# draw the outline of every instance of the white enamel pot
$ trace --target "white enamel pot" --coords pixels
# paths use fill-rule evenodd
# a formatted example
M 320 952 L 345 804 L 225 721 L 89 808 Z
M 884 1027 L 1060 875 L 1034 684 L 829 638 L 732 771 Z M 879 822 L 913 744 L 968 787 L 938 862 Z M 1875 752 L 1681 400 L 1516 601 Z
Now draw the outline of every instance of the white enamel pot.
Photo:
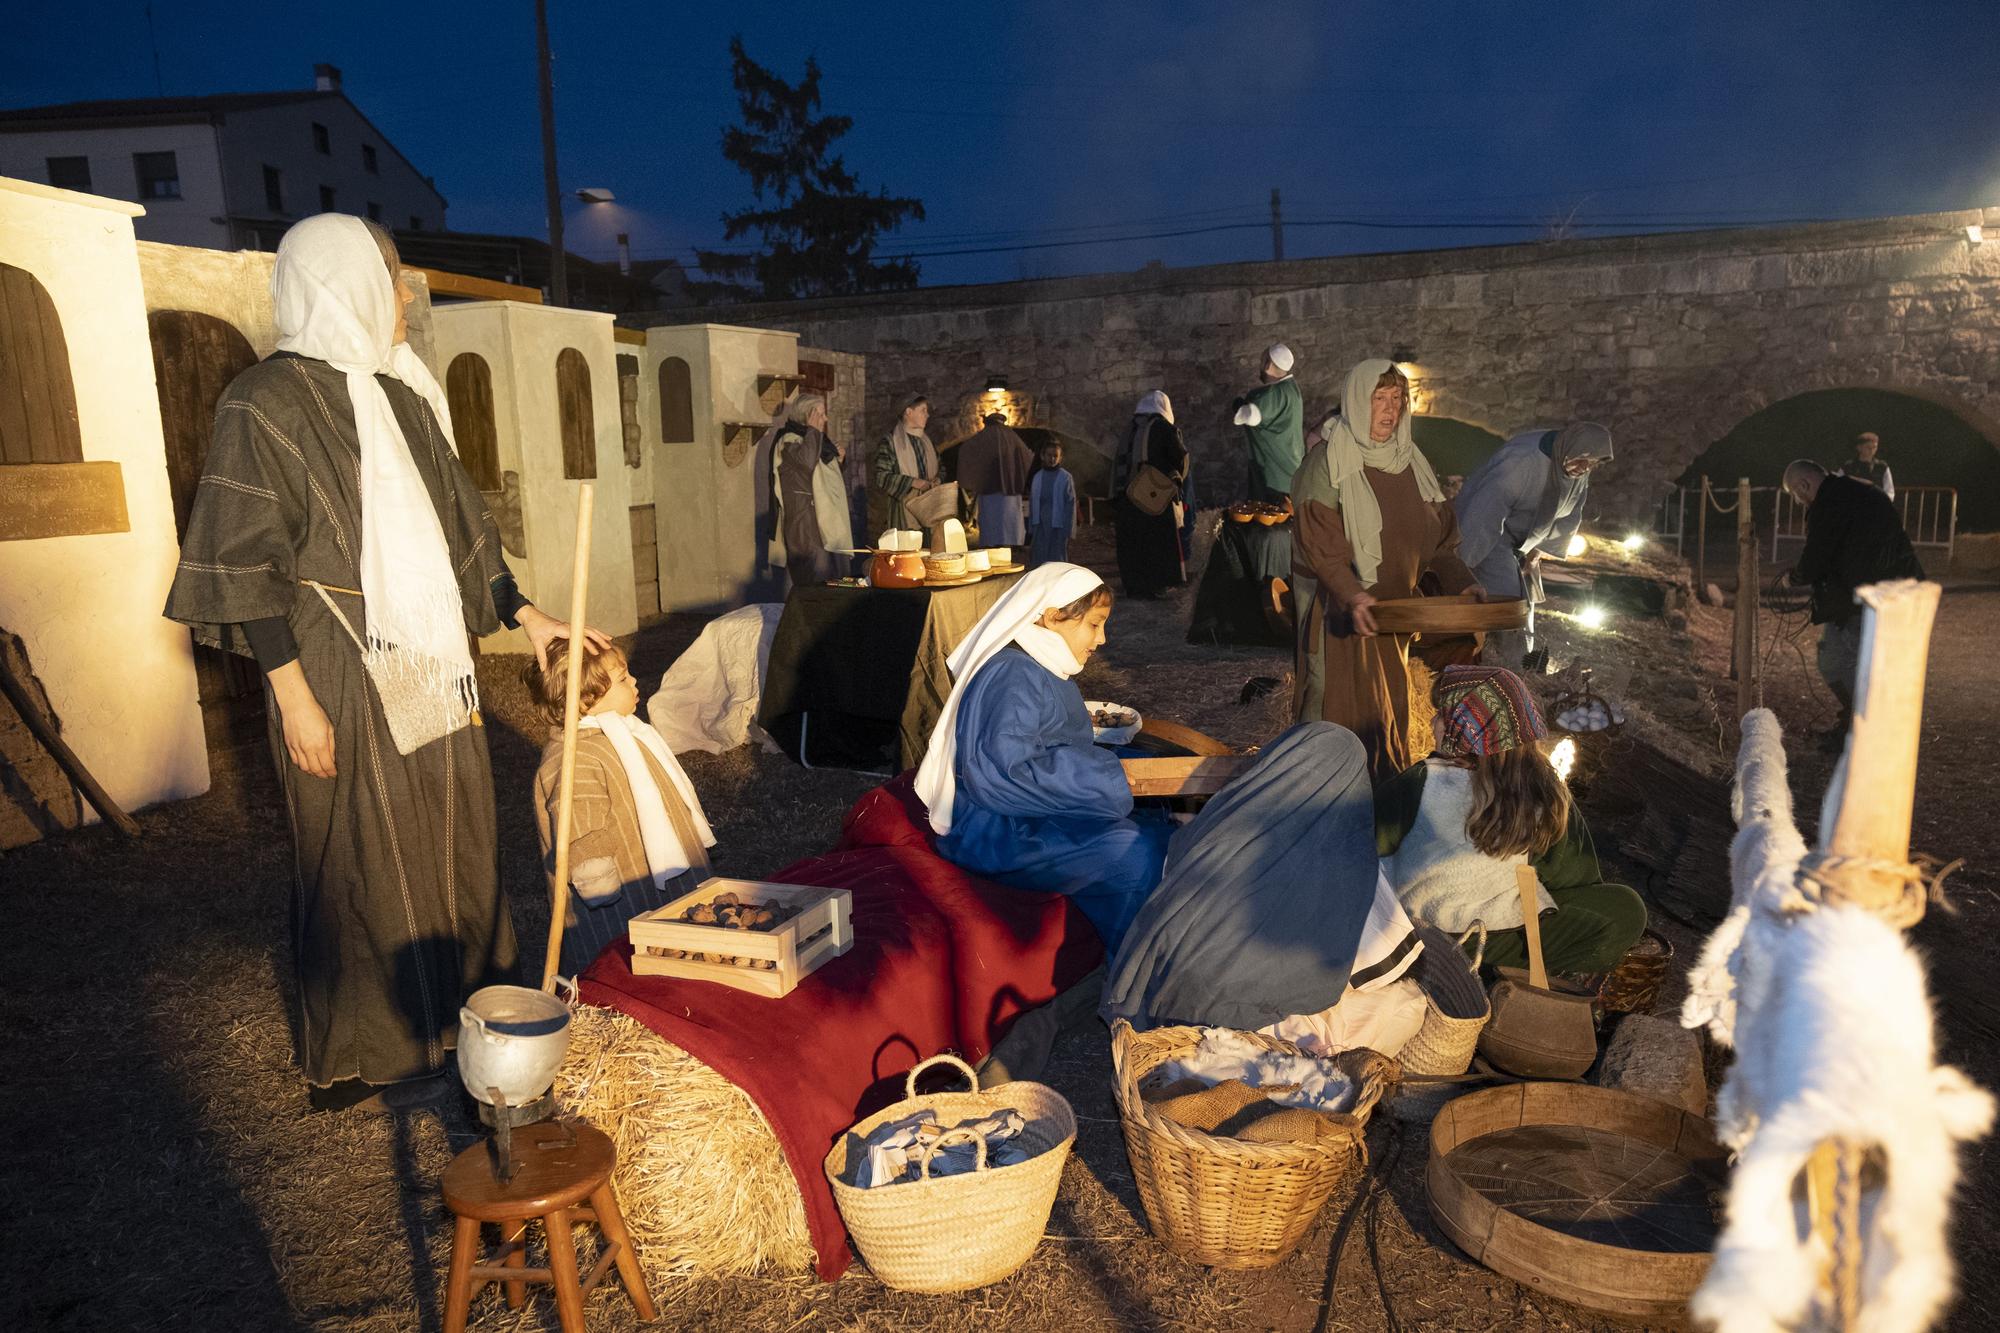
M 520 1106 L 539 1098 L 551 1085 L 568 1048 L 573 990 L 570 1003 L 541 990 L 511 985 L 494 985 L 475 992 L 461 1009 L 457 1054 L 459 1074 L 468 1092 L 477 1100 L 491 1105 L 496 1088 L 510 1106 Z

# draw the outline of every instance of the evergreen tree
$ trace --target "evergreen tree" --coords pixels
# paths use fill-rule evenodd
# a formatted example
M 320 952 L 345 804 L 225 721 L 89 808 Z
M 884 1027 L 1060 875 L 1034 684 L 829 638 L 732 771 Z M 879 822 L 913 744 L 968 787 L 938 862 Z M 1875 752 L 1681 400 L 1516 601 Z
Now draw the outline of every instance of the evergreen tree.
M 739 35 L 731 40 L 733 76 L 742 122 L 723 131 L 722 154 L 749 176 L 757 205 L 723 216 L 726 240 L 735 240 L 754 233 L 762 238 L 761 252 L 746 255 L 697 250 L 700 267 L 710 280 L 689 285 L 701 300 L 785 299 L 911 288 L 918 283 L 918 266 L 910 259 L 877 262 L 873 256 L 879 236 L 925 214 L 920 200 L 864 192 L 832 145 L 852 127 L 852 117 L 820 114 L 820 66 L 809 56 L 802 79 L 794 85 L 749 58 Z

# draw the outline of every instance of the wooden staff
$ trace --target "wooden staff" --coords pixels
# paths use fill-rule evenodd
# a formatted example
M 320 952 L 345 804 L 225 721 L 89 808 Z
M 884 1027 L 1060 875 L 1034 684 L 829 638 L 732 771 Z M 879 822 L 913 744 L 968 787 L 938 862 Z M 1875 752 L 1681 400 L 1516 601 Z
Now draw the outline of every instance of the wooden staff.
M 1861 648 L 1854 685 L 1854 712 L 1846 750 L 1824 802 L 1818 846 L 1800 865 L 1800 880 L 1829 905 L 1840 903 L 1863 907 L 1903 930 L 1920 920 L 1925 902 L 1909 862 L 1909 842 L 1930 634 L 1942 591 L 1938 584 L 1910 580 L 1866 586 L 1857 593 L 1864 606 Z M 1814 1230 L 1828 1245 L 1829 1263 L 1824 1274 L 1824 1327 L 1852 1330 L 1858 1317 L 1860 1271 L 1859 1182 L 1868 1145 L 1836 1138 L 1819 1144 L 1806 1167 L 1808 1201 Z
M 562 745 L 557 814 L 554 831 L 555 866 L 550 899 L 551 911 L 541 989 L 554 993 L 567 906 L 575 756 L 579 716 L 580 676 L 584 642 L 594 484 L 582 482 L 578 497 L 564 703 Z
M 1759 704 L 1760 686 L 1759 637 L 1758 618 L 1761 582 L 1751 487 L 1748 478 L 1739 479 L 1737 507 L 1738 524 L 1737 633 L 1738 666 L 1737 681 L 1737 715 L 1739 720 Z
M 104 820 L 127 837 L 139 837 L 140 828 L 130 815 L 120 807 L 62 738 L 51 720 L 42 714 L 27 683 L 18 679 L 4 656 L 0 656 L 0 691 L 14 707 L 30 731 L 41 743 L 69 779 L 86 798 Z

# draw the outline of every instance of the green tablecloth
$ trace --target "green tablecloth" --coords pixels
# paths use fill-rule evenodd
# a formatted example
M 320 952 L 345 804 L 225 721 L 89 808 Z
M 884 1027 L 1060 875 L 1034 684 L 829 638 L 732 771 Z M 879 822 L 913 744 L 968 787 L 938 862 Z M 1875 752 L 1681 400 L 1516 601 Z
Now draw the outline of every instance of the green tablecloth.
M 771 646 L 758 722 L 789 753 L 801 762 L 863 768 L 912 768 L 920 761 L 952 684 L 945 660 L 987 610 L 1020 576 L 1005 574 L 953 589 L 885 589 L 818 586 L 794 589 L 788 598 Z
M 1292 579 L 1293 523 L 1269 526 L 1254 522 L 1240 524 L 1225 517 L 1209 554 L 1195 598 L 1187 638 L 1190 643 L 1289 646 L 1293 639 L 1267 615 L 1269 582 L 1272 578 Z

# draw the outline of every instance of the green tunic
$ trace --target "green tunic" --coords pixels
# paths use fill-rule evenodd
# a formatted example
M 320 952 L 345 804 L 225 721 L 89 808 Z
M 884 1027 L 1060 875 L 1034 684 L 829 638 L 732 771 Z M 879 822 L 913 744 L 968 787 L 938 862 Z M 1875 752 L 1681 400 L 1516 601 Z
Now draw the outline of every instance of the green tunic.
M 494 792 L 485 733 L 480 721 L 406 755 L 398 754 L 358 649 L 308 580 L 322 584 L 357 633 L 366 633 L 360 582 L 359 440 L 343 374 L 320 361 L 281 353 L 245 371 L 224 391 L 165 614 L 192 627 L 197 641 L 247 654 L 243 622 L 287 616 L 299 646 L 299 665 L 334 729 L 336 776 L 323 780 L 296 769 L 285 749 L 280 712 L 266 689 L 269 735 L 284 790 L 297 867 L 291 909 L 298 1010 L 295 1032 L 299 1062 L 310 1083 L 322 1086 L 347 1077 L 387 1083 L 438 1072 L 455 1041 L 460 1003 L 474 988 L 515 978 L 517 940 L 498 883 Z M 379 376 L 442 522 L 469 633 L 487 634 L 499 628 L 489 581 L 504 572 L 493 519 L 420 398 L 398 381 Z
M 1249 450 L 1249 498 L 1254 501 L 1275 502 L 1288 496 L 1305 453 L 1302 395 L 1295 379 L 1288 375 L 1276 381 L 1260 385 L 1242 397 L 1241 404 L 1257 409 L 1258 422 L 1242 426 Z

